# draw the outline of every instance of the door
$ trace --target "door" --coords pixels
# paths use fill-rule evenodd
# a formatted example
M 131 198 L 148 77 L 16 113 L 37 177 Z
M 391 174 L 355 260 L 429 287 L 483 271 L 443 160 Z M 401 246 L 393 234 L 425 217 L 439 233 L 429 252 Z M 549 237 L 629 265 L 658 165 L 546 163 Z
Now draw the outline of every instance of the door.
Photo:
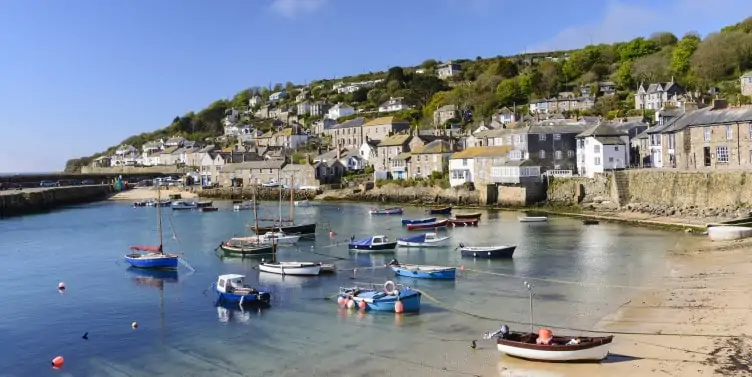
M 711 166 L 711 162 L 710 147 L 704 147 L 703 150 L 703 154 L 704 166 L 708 167 Z

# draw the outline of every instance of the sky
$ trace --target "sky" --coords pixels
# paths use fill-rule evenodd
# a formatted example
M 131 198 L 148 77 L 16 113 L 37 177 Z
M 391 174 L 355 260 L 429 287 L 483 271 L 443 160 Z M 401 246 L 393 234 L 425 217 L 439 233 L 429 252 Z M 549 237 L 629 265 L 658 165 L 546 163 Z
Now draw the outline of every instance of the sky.
M 332 78 L 385 69 L 397 65 L 416 65 L 429 58 L 440 60 L 508 55 L 528 51 L 578 48 L 591 43 L 609 43 L 649 35 L 657 31 L 670 31 L 680 36 L 691 30 L 704 35 L 752 15 L 752 0 L 579 0 L 575 1 L 539 0 L 534 3 L 506 0 L 144 0 L 113 1 L 87 0 L 29 0 L 25 1 L 0 1 L 0 172 L 41 172 L 62 170 L 67 159 L 89 155 L 119 143 L 131 135 L 163 128 L 176 116 L 201 109 L 217 99 L 228 98 L 244 88 L 290 81 L 301 84 L 319 78 Z

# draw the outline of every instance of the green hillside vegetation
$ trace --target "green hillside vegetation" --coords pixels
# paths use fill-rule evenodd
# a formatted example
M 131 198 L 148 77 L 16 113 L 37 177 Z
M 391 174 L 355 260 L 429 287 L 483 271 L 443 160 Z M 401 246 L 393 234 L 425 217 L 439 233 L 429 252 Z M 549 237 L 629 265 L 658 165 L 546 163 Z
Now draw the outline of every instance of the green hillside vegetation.
M 416 109 L 397 114 L 419 127 L 432 127 L 433 111 L 440 106 L 454 104 L 462 111 L 472 111 L 473 120 L 452 120 L 465 123 L 486 119 L 502 107 L 516 107 L 517 112 L 525 112 L 530 101 L 552 97 L 563 91 L 570 91 L 579 96 L 581 85 L 593 85 L 600 81 L 614 81 L 619 89 L 616 95 L 598 98 L 593 109 L 565 115 L 598 115 L 609 118 L 643 114 L 634 108 L 633 95 L 640 83 L 666 82 L 673 78 L 689 91 L 703 93 L 714 87 L 731 103 L 748 103 L 740 94 L 739 75 L 752 68 L 752 17 L 702 38 L 692 31 L 680 38 L 668 32 L 657 32 L 649 37 L 611 44 L 590 45 L 578 50 L 528 54 L 505 57 L 462 59 L 452 60 L 462 66 L 462 72 L 445 81 L 433 75 L 439 62 L 430 58 L 416 67 L 394 67 L 385 72 L 374 72 L 335 79 L 324 79 L 311 82 L 306 86 L 315 100 L 324 100 L 330 103 L 346 102 L 361 110 L 373 111 L 384 101 L 392 97 L 402 97 Z M 271 88 L 253 87 L 240 91 L 230 100 L 218 100 L 199 112 L 175 117 L 167 127 L 153 132 L 132 136 L 121 142 L 138 148 L 146 142 L 163 137 L 180 135 L 190 140 L 200 140 L 223 134 L 222 120 L 227 109 L 248 110 L 248 99 L 257 94 L 266 99 L 272 93 L 285 89 L 289 95 L 281 103 L 294 107 L 295 97 L 305 87 L 288 82 L 275 84 Z M 374 87 L 347 94 L 338 94 L 333 85 L 338 82 L 351 83 L 376 79 L 384 79 Z M 93 156 L 69 160 L 65 171 L 76 171 L 100 155 L 113 153 L 115 146 Z M 270 121 L 244 117 L 241 121 L 267 131 L 272 126 Z M 416 73 L 415 69 L 425 69 L 425 74 Z M 304 123 L 316 120 L 304 117 Z M 376 117 L 375 111 L 365 115 Z

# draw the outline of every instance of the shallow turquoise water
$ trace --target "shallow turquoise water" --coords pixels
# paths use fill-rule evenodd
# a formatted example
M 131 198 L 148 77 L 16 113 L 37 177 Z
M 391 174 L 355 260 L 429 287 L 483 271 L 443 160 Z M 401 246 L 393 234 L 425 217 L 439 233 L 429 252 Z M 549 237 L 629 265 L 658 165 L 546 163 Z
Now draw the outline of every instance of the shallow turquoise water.
M 131 208 L 127 203 L 102 202 L 44 214 L 0 220 L 0 288 L 0 376 L 288 376 L 443 375 L 484 374 L 495 368 L 500 355 L 488 344 L 468 354 L 468 340 L 480 338 L 480 333 L 496 328 L 502 318 L 514 328 L 526 328 L 529 315 L 527 292 L 521 287 L 525 277 L 553 279 L 558 282 L 536 281 L 535 320 L 549 325 L 588 328 L 636 292 L 604 285 L 641 285 L 660 264 L 665 250 L 674 245 L 680 234 L 605 223 L 587 227 L 572 218 L 551 218 L 548 224 L 518 223 L 514 212 L 484 212 L 480 227 L 448 230 L 455 244 L 519 244 L 513 260 L 491 261 L 460 258 L 459 253 L 450 249 L 397 251 L 395 255 L 355 255 L 347 252 L 346 239 L 380 233 L 395 238 L 409 233 L 400 226 L 399 216 L 368 217 L 369 205 L 339 204 L 297 210 L 298 220 L 319 222 L 318 238 L 279 252 L 279 260 L 334 261 L 342 271 L 334 276 L 303 278 L 261 274 L 254 269 L 257 260 L 220 259 L 214 251 L 219 242 L 233 235 L 242 235 L 252 212 L 232 212 L 229 203 L 220 203 L 221 211 L 212 213 L 165 211 L 166 251 L 181 252 L 197 272 L 181 268 L 176 281 L 162 283 L 165 289 L 136 283 L 139 278 L 120 261 L 129 245 L 157 243 L 156 218 L 154 208 Z M 358 282 L 384 283 L 388 278 L 426 291 L 420 315 L 369 314 L 340 310 L 331 298 L 338 288 Z M 269 310 L 243 312 L 214 307 L 214 295 L 205 291 L 219 273 L 244 273 L 250 283 L 272 291 L 273 303 Z M 394 257 L 405 263 L 465 266 L 457 281 L 447 282 L 395 278 L 382 266 Z M 59 354 L 67 359 L 61 371 L 50 368 L 50 360 Z M 408 208 L 404 217 L 426 217 L 424 209 Z M 277 216 L 277 204 L 268 203 L 265 217 Z M 62 295 L 55 287 L 63 280 L 68 288 Z M 342 260 L 309 253 L 313 245 L 316 253 L 332 255 Z M 171 238 L 171 221 L 178 239 Z M 138 321 L 138 330 L 131 329 L 132 321 Z M 337 233 L 331 240 L 328 227 Z M 90 340 L 80 339 L 88 331 Z

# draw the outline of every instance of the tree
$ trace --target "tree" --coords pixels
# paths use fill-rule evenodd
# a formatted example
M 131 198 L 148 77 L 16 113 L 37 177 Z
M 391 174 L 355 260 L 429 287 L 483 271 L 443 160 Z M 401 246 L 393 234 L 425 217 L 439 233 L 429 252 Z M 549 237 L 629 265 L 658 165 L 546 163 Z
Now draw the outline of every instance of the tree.
M 595 46 L 589 45 L 582 49 L 572 52 L 568 60 L 566 60 L 562 67 L 562 71 L 568 81 L 578 78 L 583 74 L 591 69 L 594 64 L 598 61 L 600 54 L 599 48 Z
M 744 20 L 736 24 L 722 28 L 720 33 L 728 33 L 736 31 L 740 31 L 746 33 L 752 33 L 752 17 L 749 17 Z
M 522 102 L 526 100 L 526 96 L 520 87 L 519 80 L 515 78 L 511 79 L 506 79 L 501 82 L 497 88 L 496 94 L 500 105 L 504 106 L 508 106 L 512 105 L 517 102 Z
M 699 44 L 697 49 L 691 59 L 691 71 L 705 84 L 709 84 L 727 77 L 734 73 L 734 71 L 744 69 L 750 62 L 749 54 L 752 47 L 752 34 L 747 34 L 740 31 L 733 31 L 725 33 L 718 33 L 709 35 L 706 39 Z
M 432 119 L 434 111 L 440 107 L 451 103 L 452 98 L 449 91 L 441 91 L 434 94 L 424 107 L 422 111 L 424 119 Z
M 500 59 L 489 66 L 486 72 L 492 75 L 499 76 L 505 79 L 514 77 L 518 75 L 518 70 L 517 65 L 513 62 L 509 60 L 505 59 Z
M 410 96 L 408 98 L 409 104 L 421 107 L 429 101 L 435 93 L 449 89 L 444 81 L 432 75 L 416 75 L 410 80 L 408 88 L 410 92 Z
M 295 84 L 289 81 L 285 83 L 285 90 L 289 92 L 295 89 Z
M 386 85 L 386 89 L 387 93 L 393 96 L 394 96 L 397 91 L 404 88 L 403 82 L 395 80 L 389 80 Z
M 630 61 L 624 61 L 619 65 L 618 69 L 614 72 L 613 78 L 616 84 L 620 87 L 625 89 L 629 88 L 633 88 L 634 83 L 633 79 L 631 75 L 631 71 L 633 63 Z
M 282 91 L 284 88 L 283 84 L 279 83 L 275 83 L 273 87 L 273 91 L 276 92 Z
M 681 39 L 673 50 L 670 63 L 670 69 L 673 74 L 678 76 L 682 76 L 686 75 L 690 68 L 690 60 L 692 55 L 693 55 L 701 41 L 698 35 L 687 34 Z
M 538 70 L 534 70 L 526 74 L 521 75 L 517 80 L 521 91 L 525 97 L 527 97 L 536 92 L 537 88 L 539 88 L 541 84 L 542 79 L 541 74 Z
M 437 65 L 437 61 L 433 59 L 428 59 L 424 61 L 423 61 L 420 66 L 421 68 L 429 70 L 434 69 Z
M 654 41 L 650 40 L 645 40 L 642 36 L 634 39 L 627 43 L 623 44 L 620 48 L 620 57 L 622 61 L 634 60 L 640 57 L 648 55 L 658 51 L 658 45 Z
M 669 67 L 671 59 L 671 53 L 667 50 L 663 50 L 637 59 L 633 62 L 631 69 L 631 74 L 633 78 L 641 82 L 652 82 L 667 81 L 670 76 L 670 71 Z
M 377 106 L 383 102 L 388 98 L 388 94 L 382 89 L 380 88 L 374 88 L 367 92 L 367 100 L 372 104 L 376 106 Z
M 347 102 L 358 103 L 366 102 L 368 98 L 369 88 L 360 88 L 354 92 L 350 93 L 347 99 L 346 98 Z
M 389 68 L 387 74 L 386 81 L 388 82 L 395 81 L 401 83 L 405 83 L 406 79 L 403 68 L 398 66 L 397 66 Z
M 239 92 L 234 96 L 231 102 L 231 106 L 236 109 L 248 107 L 249 106 L 250 92 L 250 91 L 246 89 Z
M 558 92 L 563 82 L 563 77 L 561 65 L 559 63 L 551 61 L 544 61 L 539 64 L 538 69 L 540 73 L 540 81 L 537 92 L 547 97 Z
M 673 45 L 677 43 L 678 39 L 673 33 L 669 32 L 656 32 L 650 36 L 649 40 L 653 42 L 660 48 L 667 46 Z

